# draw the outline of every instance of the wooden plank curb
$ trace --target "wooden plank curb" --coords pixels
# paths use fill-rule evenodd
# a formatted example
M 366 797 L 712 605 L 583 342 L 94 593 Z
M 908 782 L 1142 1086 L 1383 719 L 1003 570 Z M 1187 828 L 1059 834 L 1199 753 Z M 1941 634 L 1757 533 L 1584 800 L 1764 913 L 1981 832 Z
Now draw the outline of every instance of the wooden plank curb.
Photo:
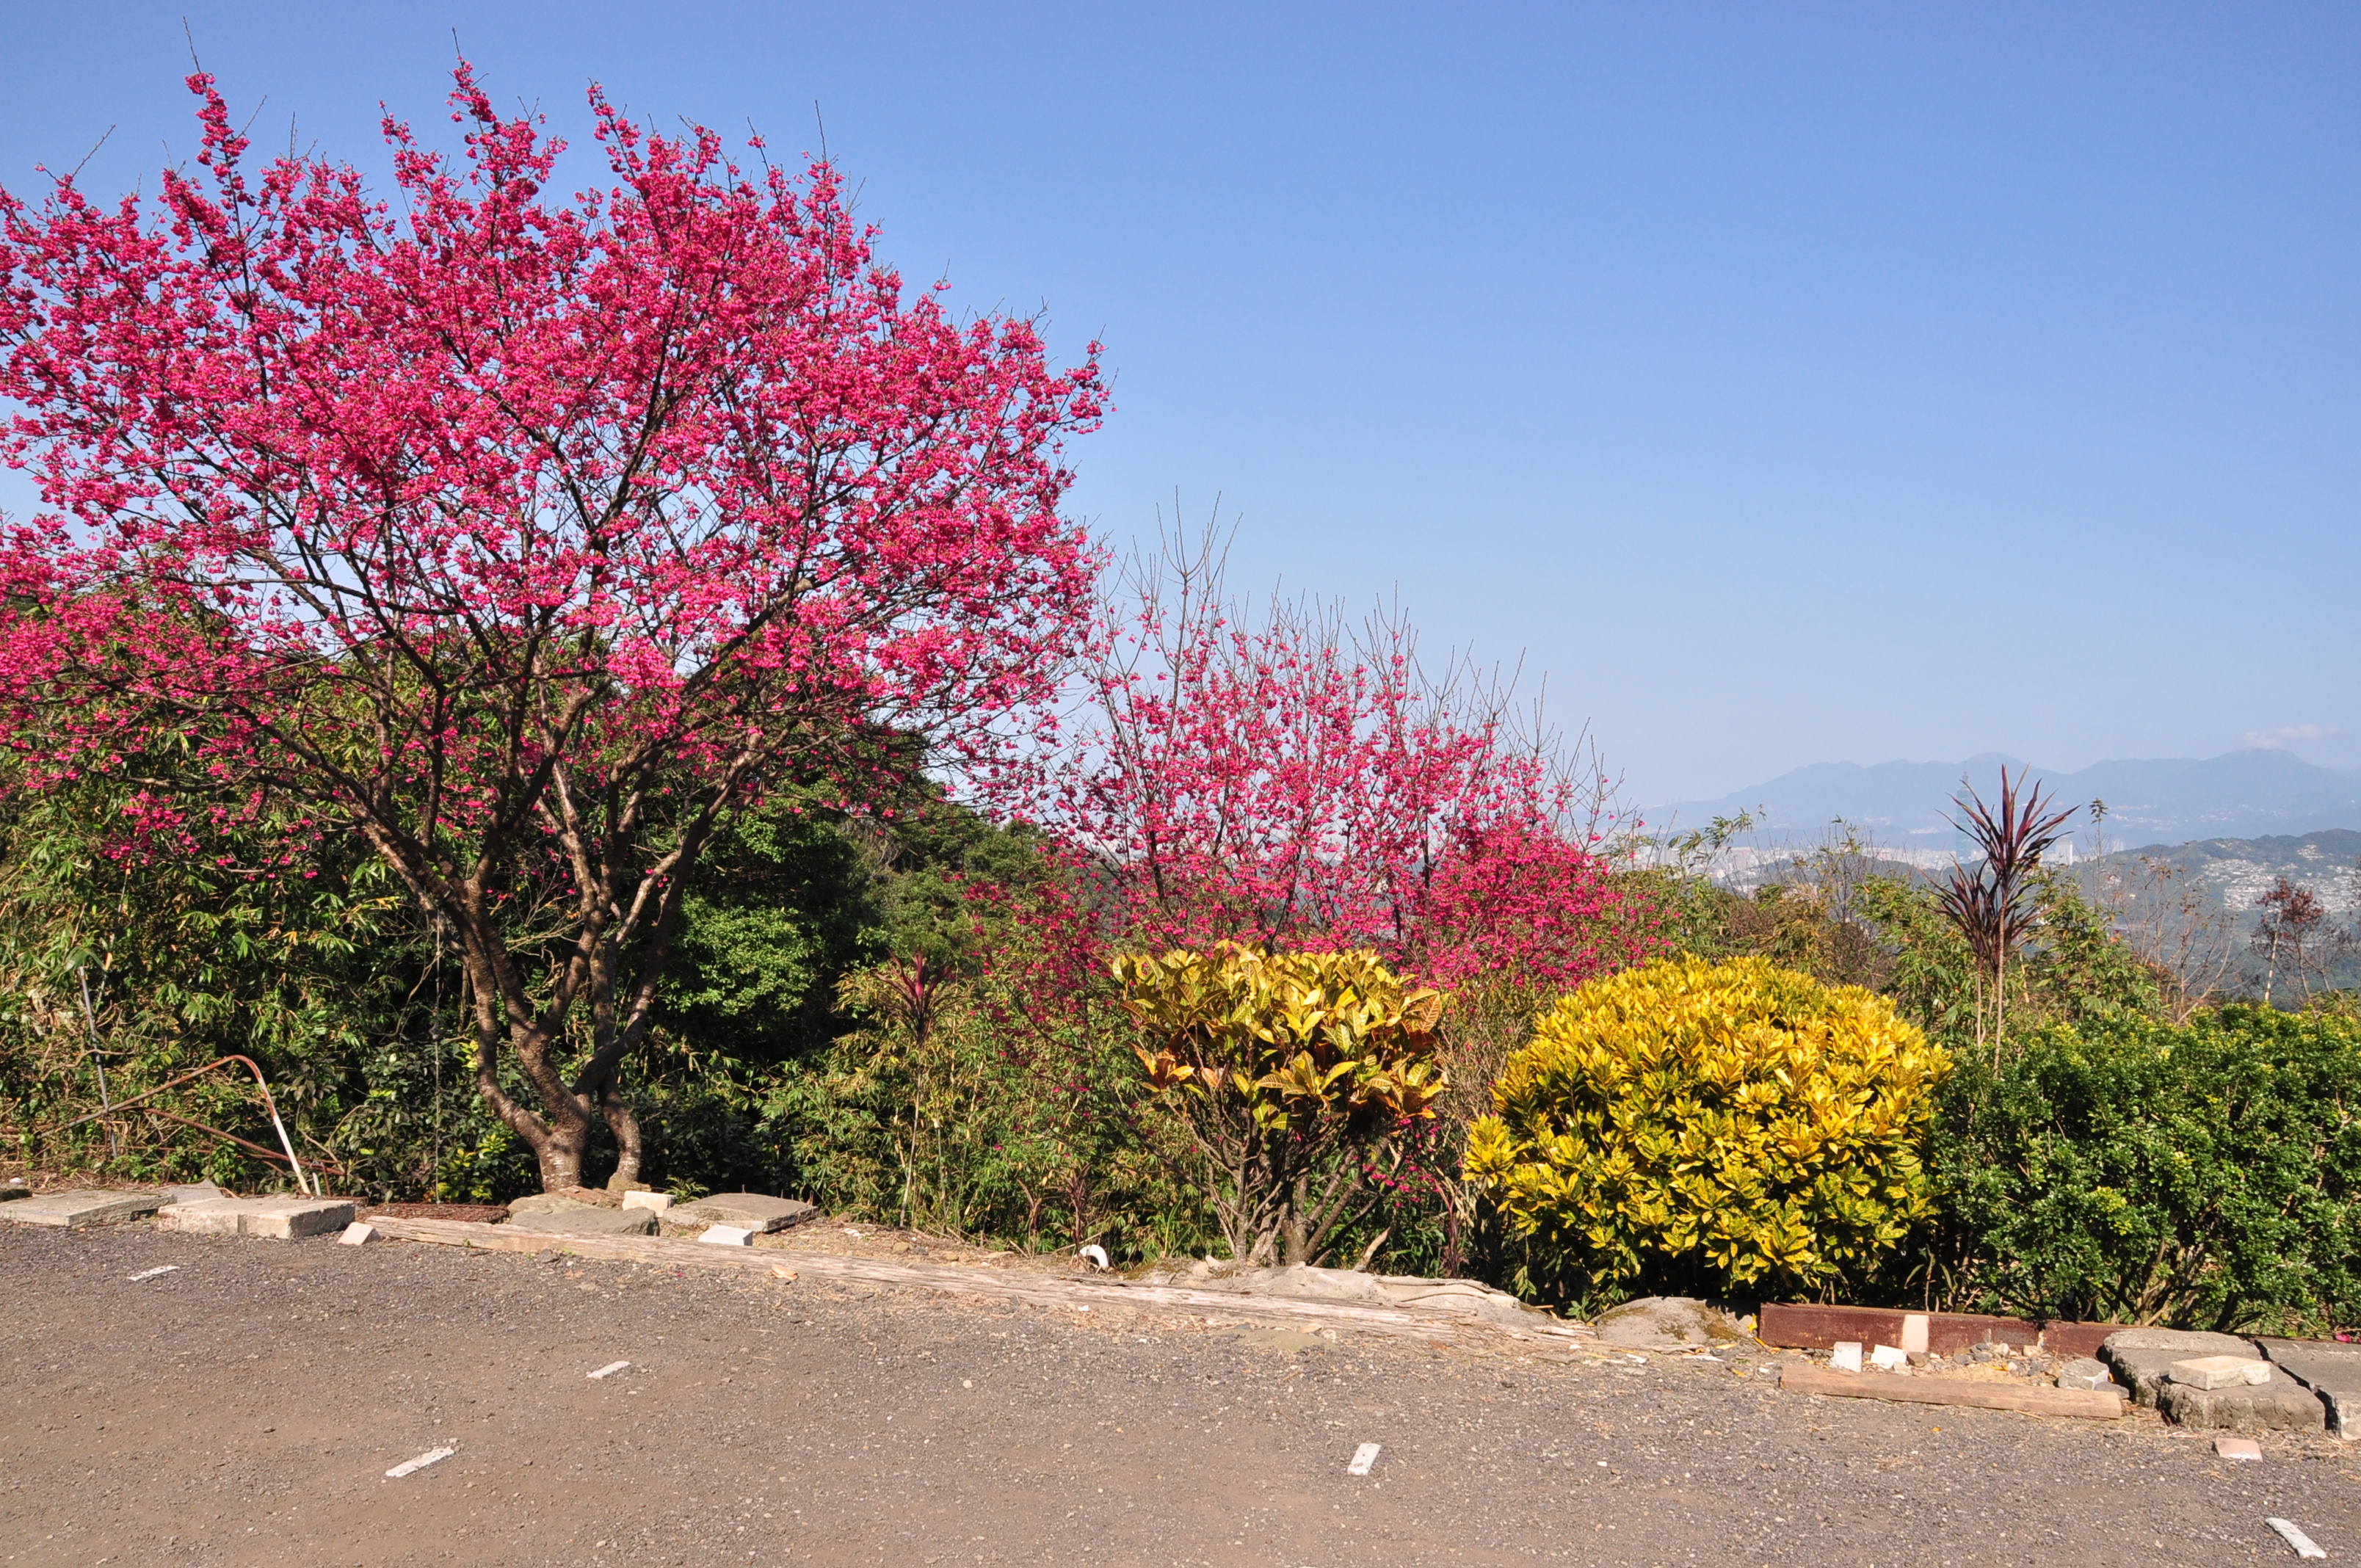
M 1872 1373 L 1849 1373 L 1818 1366 L 1792 1365 L 1782 1367 L 1781 1387 L 1786 1391 L 1824 1396 L 1989 1409 L 2043 1415 L 2106 1420 L 2118 1419 L 2125 1411 L 2121 1393 L 2100 1390 L 2013 1387 L 1964 1380 Z
M 514 1230 L 503 1225 L 388 1216 L 369 1220 L 386 1238 L 530 1254 L 549 1251 L 586 1258 L 664 1266 L 732 1270 L 765 1277 L 776 1267 L 825 1282 L 934 1290 L 1048 1307 L 1117 1307 L 1177 1310 L 1202 1316 L 1256 1317 L 1319 1323 L 1397 1337 L 1457 1344 L 1473 1330 L 1560 1350 L 1572 1350 L 1571 1331 L 1528 1329 L 1466 1316 L 1337 1302 L 1110 1282 L 1061 1279 L 1016 1271 L 947 1265 L 902 1265 L 840 1255 L 727 1247 L 673 1238 L 565 1235 Z

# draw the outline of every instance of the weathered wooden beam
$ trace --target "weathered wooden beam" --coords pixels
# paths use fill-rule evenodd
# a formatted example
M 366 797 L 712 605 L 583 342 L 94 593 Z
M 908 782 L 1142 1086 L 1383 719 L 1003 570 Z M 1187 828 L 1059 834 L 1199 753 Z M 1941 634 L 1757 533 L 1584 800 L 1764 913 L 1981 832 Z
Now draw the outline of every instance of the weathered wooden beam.
M 1781 1387 L 1785 1391 L 1823 1396 L 1978 1408 L 2073 1418 L 2112 1420 L 2124 1414 L 2124 1399 L 2118 1391 L 2016 1387 L 1960 1379 L 1868 1373 L 1849 1373 L 1815 1365 L 1789 1365 L 1782 1368 Z
M 1948 1355 L 1988 1341 L 2023 1348 L 2036 1345 L 2068 1357 L 2094 1355 L 2106 1336 L 2126 1325 L 2055 1321 L 2038 1325 L 2015 1318 L 1959 1313 L 1908 1313 L 1905 1310 L 1798 1303 L 1764 1303 L 1760 1310 L 1758 1338 L 1776 1347 L 1827 1350 L 1840 1341 L 1912 1348 L 1905 1343 L 1905 1320 L 1912 1315 L 1926 1319 L 1927 1352 Z
M 1946 1354 L 1990 1341 L 2029 1346 L 2037 1343 L 2038 1332 L 2033 1324 L 2015 1319 L 1946 1313 L 1911 1314 L 1902 1310 L 1807 1304 L 1764 1303 L 1761 1309 L 1758 1335 L 1765 1343 L 1779 1347 L 1826 1350 L 1841 1342 L 1890 1345 Z M 1912 1316 L 1925 1319 L 1927 1338 L 1923 1347 L 1905 1344 L 1905 1321 Z
M 1192 1314 L 1289 1320 L 1449 1344 L 1459 1343 L 1465 1330 L 1480 1327 L 1512 1338 L 1540 1340 L 1541 1334 L 1488 1322 L 1479 1324 L 1437 1313 L 1328 1301 L 1057 1277 L 1020 1271 L 950 1265 L 906 1265 L 840 1255 L 721 1246 L 675 1238 L 566 1235 L 524 1231 L 501 1225 L 374 1215 L 369 1222 L 387 1238 L 530 1254 L 551 1251 L 572 1256 L 658 1266 L 707 1268 L 768 1276 L 774 1268 L 792 1269 L 802 1277 L 836 1283 L 935 1290 L 1049 1307 L 1118 1307 L 1176 1310 Z

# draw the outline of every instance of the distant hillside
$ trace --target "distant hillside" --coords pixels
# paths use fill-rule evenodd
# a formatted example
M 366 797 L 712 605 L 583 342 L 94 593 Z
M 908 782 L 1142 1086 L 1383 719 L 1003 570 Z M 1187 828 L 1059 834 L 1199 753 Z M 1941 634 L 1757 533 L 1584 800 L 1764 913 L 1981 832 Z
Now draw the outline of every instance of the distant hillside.
M 2256 840 L 2287 835 L 2315 835 L 2327 828 L 2361 828 L 2361 776 L 2311 764 L 2281 750 L 2246 750 L 2205 760 L 2103 762 L 2076 773 L 2030 769 L 2062 803 L 2106 802 L 2108 839 L 2131 845 L 2178 845 L 2196 839 Z M 1680 802 L 1645 813 L 1652 826 L 1701 827 L 1713 817 L 1758 808 L 1765 841 L 1816 834 L 1839 817 L 1900 848 L 1949 850 L 1954 834 L 1943 817 L 1964 775 L 1990 800 L 1995 795 L 2004 762 L 2014 776 L 2024 764 L 2013 758 L 1988 752 L 1961 762 L 1813 764 L 1714 800 Z
M 2086 886 L 2095 886 L 2110 871 L 2136 872 L 2143 855 L 2180 867 L 2190 885 L 2206 890 L 2214 905 L 2238 915 L 2244 923 L 2254 921 L 2258 898 L 2282 875 L 2317 894 L 2332 914 L 2341 917 L 2355 914 L 2361 888 L 2356 882 L 2356 862 L 2361 862 L 2361 831 L 2340 829 L 2306 834 L 2245 839 L 2218 838 L 2191 842 L 2170 849 L 2158 846 L 2120 851 L 2077 866 L 2077 873 Z

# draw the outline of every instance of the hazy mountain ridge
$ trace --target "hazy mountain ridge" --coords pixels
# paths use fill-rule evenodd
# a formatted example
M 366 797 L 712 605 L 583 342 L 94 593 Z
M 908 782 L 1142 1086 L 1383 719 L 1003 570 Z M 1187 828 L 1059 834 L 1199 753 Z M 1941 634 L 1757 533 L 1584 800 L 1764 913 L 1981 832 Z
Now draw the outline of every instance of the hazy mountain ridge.
M 1825 763 L 1809 765 L 1713 800 L 1678 802 L 1643 813 L 1652 828 L 1688 829 L 1745 810 L 1757 813 L 1759 836 L 1773 839 L 1818 832 L 1839 817 L 1902 849 L 1949 849 L 1955 835 L 1945 816 L 1965 776 L 1990 802 L 1996 796 L 2001 767 L 2026 772 L 2062 803 L 2083 805 L 2096 798 L 2107 803 L 2106 833 L 2111 842 L 2138 846 L 2312 835 L 2333 828 L 2361 828 L 2361 773 L 2320 767 L 2283 751 L 2255 749 L 2202 760 L 2110 761 L 2071 773 L 2030 766 L 2013 757 L 1989 752 L 1958 762 Z M 2077 817 L 2077 834 L 2087 832 L 2089 818 Z

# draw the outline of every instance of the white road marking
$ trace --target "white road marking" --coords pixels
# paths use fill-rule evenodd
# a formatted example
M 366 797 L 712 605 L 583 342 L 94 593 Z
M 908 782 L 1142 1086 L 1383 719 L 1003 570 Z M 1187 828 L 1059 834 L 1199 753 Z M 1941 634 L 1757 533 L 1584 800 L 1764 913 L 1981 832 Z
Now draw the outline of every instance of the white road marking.
M 2314 1543 L 2304 1531 L 2289 1519 L 2275 1517 L 2266 1519 L 2265 1522 L 2281 1536 L 2296 1552 L 2300 1559 L 2326 1559 L 2327 1553 Z
M 453 1455 L 456 1450 L 446 1446 L 434 1449 L 393 1467 L 384 1473 L 388 1478 L 402 1478 Z

